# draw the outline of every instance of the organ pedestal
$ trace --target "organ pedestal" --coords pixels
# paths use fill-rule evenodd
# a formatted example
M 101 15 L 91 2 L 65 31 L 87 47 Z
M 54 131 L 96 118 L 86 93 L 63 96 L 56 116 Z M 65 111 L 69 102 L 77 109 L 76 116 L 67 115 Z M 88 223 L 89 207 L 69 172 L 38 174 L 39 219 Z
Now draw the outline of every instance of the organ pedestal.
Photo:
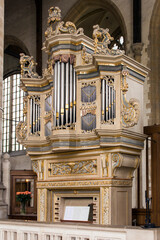
M 32 161 L 33 170 L 37 173 L 38 179 L 37 183 L 38 195 L 38 221 L 63 221 L 66 207 L 81 207 L 91 206 L 90 222 L 103 224 L 124 225 L 131 224 L 131 205 L 132 179 L 134 170 L 139 166 L 141 153 L 145 137 L 142 133 L 143 121 L 143 86 L 148 69 L 118 50 L 109 49 L 109 44 L 112 39 L 107 29 L 102 29 L 98 25 L 94 26 L 93 40 L 84 35 L 82 29 L 77 29 L 72 22 L 62 23 L 59 8 L 50 8 L 47 31 L 45 33 L 46 39 L 43 46 L 43 50 L 48 55 L 47 68 L 43 70 L 43 77 L 38 76 L 34 70 L 35 63 L 32 57 L 21 55 L 21 87 L 26 93 L 24 100 L 24 122 L 20 122 L 17 127 L 17 140 L 24 145 Z

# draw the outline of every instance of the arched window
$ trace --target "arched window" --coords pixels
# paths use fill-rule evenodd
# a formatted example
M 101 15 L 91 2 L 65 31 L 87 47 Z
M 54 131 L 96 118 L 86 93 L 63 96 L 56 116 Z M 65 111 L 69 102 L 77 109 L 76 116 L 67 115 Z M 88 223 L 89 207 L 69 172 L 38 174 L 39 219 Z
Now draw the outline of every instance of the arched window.
M 3 152 L 7 152 L 23 150 L 23 146 L 19 144 L 16 140 L 16 125 L 17 125 L 19 121 L 23 121 L 23 92 L 20 88 L 20 74 L 13 74 L 3 80 L 3 127 L 2 146 L 2 150 Z

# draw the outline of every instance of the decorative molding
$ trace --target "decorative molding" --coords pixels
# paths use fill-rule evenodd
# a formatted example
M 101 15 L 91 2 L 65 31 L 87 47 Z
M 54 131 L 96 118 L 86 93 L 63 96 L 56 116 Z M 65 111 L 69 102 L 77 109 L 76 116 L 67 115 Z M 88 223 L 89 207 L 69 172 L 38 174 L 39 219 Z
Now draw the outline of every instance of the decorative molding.
M 30 78 L 40 78 L 38 74 L 36 73 L 34 69 L 37 64 L 34 60 L 33 57 L 34 56 L 30 56 L 23 54 L 25 53 L 21 53 L 20 56 L 21 73 L 22 78 L 23 77 Z
M 93 187 L 110 186 L 126 186 L 131 187 L 132 185 L 132 180 L 128 179 L 130 180 L 93 180 L 89 179 L 88 181 L 71 181 L 49 182 L 37 182 L 37 188 L 45 188 L 49 189 L 54 187 L 57 188 L 63 188 L 82 187 Z
M 39 189 L 39 210 L 38 208 L 39 216 L 39 221 L 45 221 L 46 220 L 45 217 L 45 213 L 46 199 L 45 200 L 46 196 L 45 197 L 46 194 L 45 193 L 46 189 Z
M 49 177 L 50 176 L 58 176 L 56 177 L 63 176 L 73 175 L 76 174 L 76 175 L 83 174 L 87 175 L 90 174 L 96 174 L 97 172 L 97 160 L 88 160 L 86 161 L 79 161 L 63 163 L 62 162 L 56 163 L 50 163 L 50 168 L 48 170 L 50 173 Z
M 103 205 L 102 212 L 103 224 L 112 224 L 110 223 L 109 212 L 110 212 L 109 201 L 110 200 L 109 197 L 109 187 L 106 187 L 102 188 L 102 199 Z

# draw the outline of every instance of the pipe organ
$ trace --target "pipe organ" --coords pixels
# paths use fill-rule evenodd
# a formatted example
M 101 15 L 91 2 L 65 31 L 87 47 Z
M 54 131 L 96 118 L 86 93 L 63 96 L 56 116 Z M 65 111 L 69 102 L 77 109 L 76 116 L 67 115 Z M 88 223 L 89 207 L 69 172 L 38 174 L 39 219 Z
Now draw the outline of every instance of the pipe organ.
M 25 104 L 24 108 L 25 122 L 20 122 L 16 127 L 18 142 L 25 145 L 27 152 L 31 159 L 33 169 L 37 174 L 38 206 L 38 220 L 55 222 L 71 220 L 79 221 L 80 213 L 84 211 L 86 218 L 82 215 L 81 221 L 97 224 L 130 225 L 131 221 L 132 180 L 134 171 L 139 166 L 141 153 L 145 137 L 142 132 L 143 120 L 143 85 L 149 69 L 125 55 L 122 51 L 109 48 L 109 44 L 112 39 L 108 29 L 104 29 L 97 25 L 93 26 L 93 39 L 85 36 L 82 29 L 77 29 L 73 22 L 61 22 L 61 10 L 57 7 L 50 7 L 48 21 L 43 50 L 48 55 L 47 68 L 43 70 L 43 75 L 39 77 L 34 68 L 36 64 L 32 57 L 21 54 L 21 87 L 25 92 Z M 73 219 L 71 208 L 76 216 Z

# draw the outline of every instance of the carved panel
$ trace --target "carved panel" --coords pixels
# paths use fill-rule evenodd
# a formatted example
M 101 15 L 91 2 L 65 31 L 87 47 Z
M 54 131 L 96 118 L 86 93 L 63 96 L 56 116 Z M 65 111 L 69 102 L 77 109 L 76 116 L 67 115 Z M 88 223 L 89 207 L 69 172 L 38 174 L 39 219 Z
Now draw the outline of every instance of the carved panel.
M 109 187 L 106 187 L 102 188 L 102 202 L 103 206 L 102 211 L 102 223 L 105 224 L 110 224 L 110 220 L 109 215 L 110 214 L 109 211 L 110 210 L 109 205 L 109 200 L 110 202 L 109 195 Z
M 81 129 L 85 131 L 89 132 L 96 128 L 96 116 L 95 114 L 87 113 L 86 115 L 81 118 Z
M 82 88 L 81 89 L 81 101 L 84 102 L 92 102 L 96 100 L 96 86 L 93 86 L 90 85 L 86 86 Z
M 97 172 L 97 161 L 95 160 L 88 160 L 86 161 L 78 161 L 66 163 L 62 162 L 58 163 L 50 163 L 50 166 L 48 170 L 50 171 L 49 177 L 50 176 L 63 176 L 76 174 L 96 174 Z
M 39 210 L 38 208 L 39 216 L 39 221 L 45 221 L 46 219 L 45 218 L 46 212 L 45 214 L 46 199 L 46 189 L 39 189 Z

